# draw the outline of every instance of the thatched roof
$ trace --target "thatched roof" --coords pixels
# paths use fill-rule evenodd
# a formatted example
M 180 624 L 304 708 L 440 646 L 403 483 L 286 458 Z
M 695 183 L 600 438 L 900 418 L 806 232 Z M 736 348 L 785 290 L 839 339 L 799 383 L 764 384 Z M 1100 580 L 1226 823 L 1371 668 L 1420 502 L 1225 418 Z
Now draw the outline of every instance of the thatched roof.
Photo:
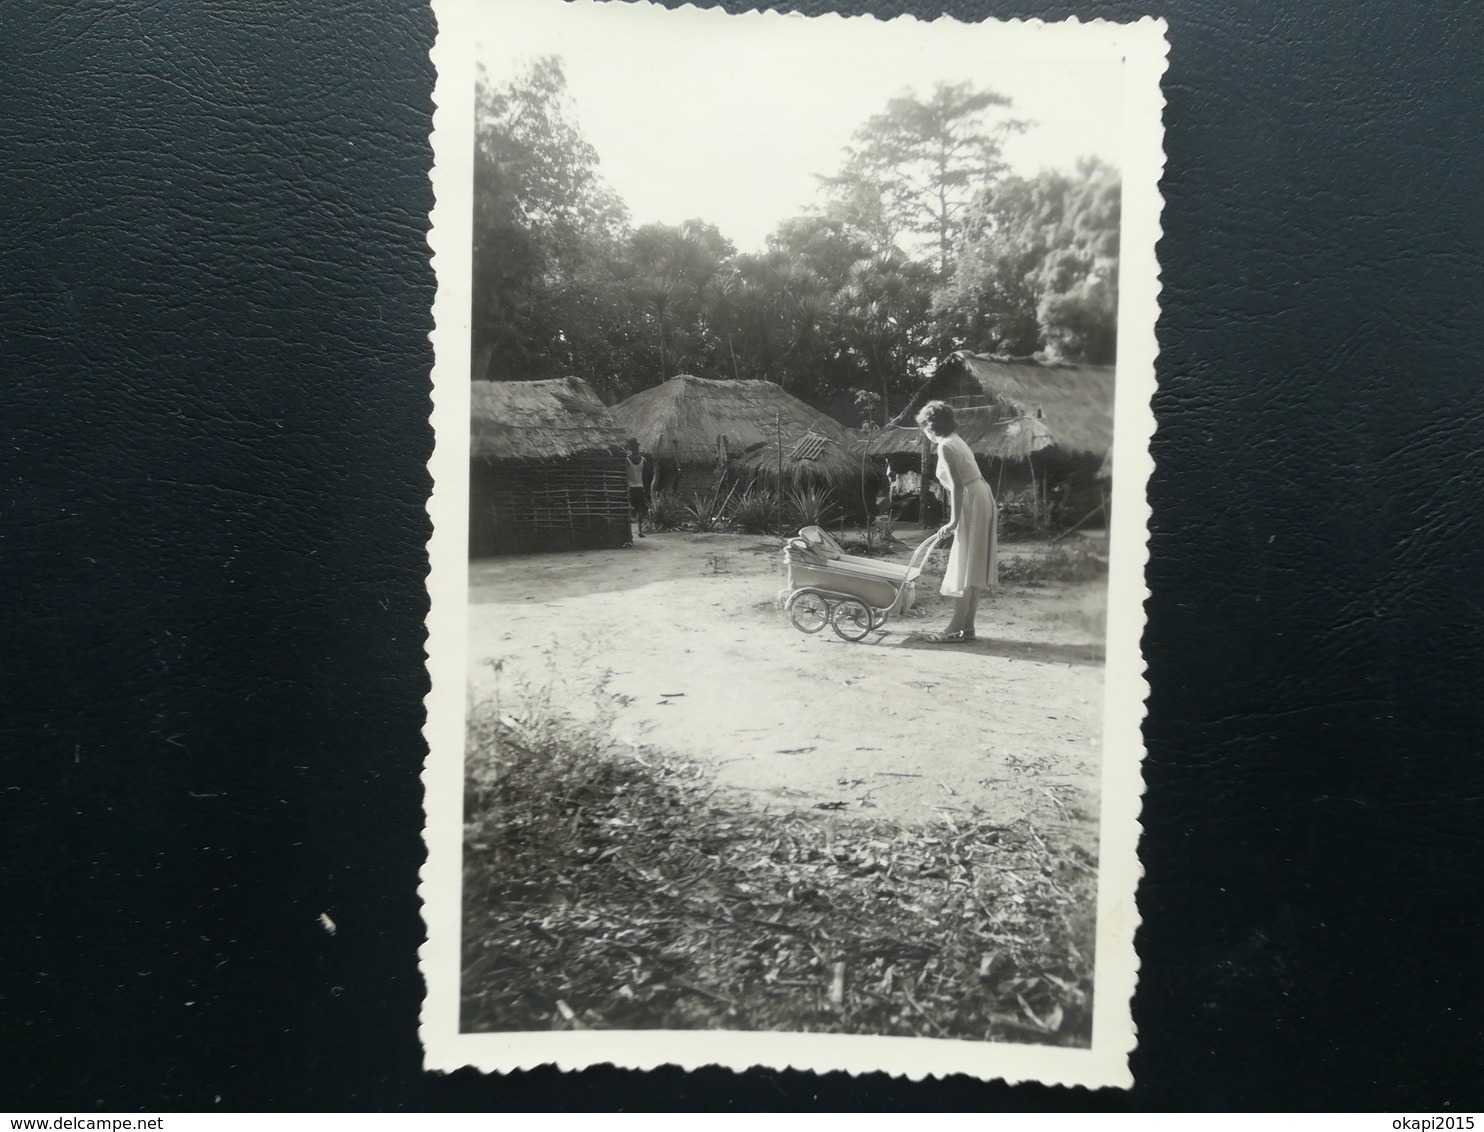
M 862 474 L 859 442 L 841 444 L 815 431 L 793 439 L 785 432 L 781 454 L 781 468 L 785 481 L 812 481 L 830 483 L 857 478 Z M 769 440 L 734 453 L 728 463 L 729 470 L 745 479 L 759 477 L 769 480 L 777 478 L 780 462 L 780 450 L 775 440 Z M 874 474 L 874 469 L 867 468 L 868 474 Z
M 1033 417 L 1007 416 L 1002 410 L 986 407 L 955 410 L 956 430 L 978 456 L 1019 462 L 1055 443 L 1045 420 Z M 924 436 L 918 427 L 893 424 L 871 433 L 866 441 L 868 453 L 879 456 L 918 455 L 921 449 Z
M 917 411 L 930 400 L 941 398 L 954 406 L 960 419 L 975 409 L 987 409 L 1001 417 L 1017 417 L 1044 429 L 1051 445 L 1065 452 L 1106 456 L 1113 444 L 1114 366 L 1043 362 L 1033 358 L 1010 358 L 961 352 L 941 365 L 892 423 L 912 427 Z M 970 440 L 971 446 L 986 455 L 994 454 Z M 1036 450 L 1043 446 L 1031 438 Z
M 637 437 L 643 451 L 654 457 L 684 464 L 716 463 L 720 438 L 725 436 L 728 453 L 735 457 L 763 444 L 777 444 L 777 419 L 781 413 L 785 454 L 810 430 L 839 446 L 848 449 L 852 440 L 849 429 L 770 382 L 755 380 L 715 380 L 680 374 L 653 388 L 635 394 L 612 408 L 613 417 L 629 436 Z
M 578 378 L 533 381 L 473 382 L 471 386 L 471 456 L 491 460 L 547 460 L 603 452 L 619 452 L 626 436 L 592 389 Z

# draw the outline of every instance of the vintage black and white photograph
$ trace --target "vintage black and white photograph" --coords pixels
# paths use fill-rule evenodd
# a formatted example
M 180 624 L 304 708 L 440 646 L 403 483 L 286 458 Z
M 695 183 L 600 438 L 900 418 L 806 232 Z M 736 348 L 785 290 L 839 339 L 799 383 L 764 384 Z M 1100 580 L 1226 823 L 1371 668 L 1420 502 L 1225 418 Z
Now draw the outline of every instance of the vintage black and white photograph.
M 428 769 L 424 1042 L 432 1068 L 723 1063 L 950 1073 L 1088 1084 L 1126 1084 L 1133 988 L 1142 671 L 1139 655 L 1157 276 L 1163 26 L 849 19 L 608 3 L 519 0 L 441 5 L 433 244 L 438 278 Z

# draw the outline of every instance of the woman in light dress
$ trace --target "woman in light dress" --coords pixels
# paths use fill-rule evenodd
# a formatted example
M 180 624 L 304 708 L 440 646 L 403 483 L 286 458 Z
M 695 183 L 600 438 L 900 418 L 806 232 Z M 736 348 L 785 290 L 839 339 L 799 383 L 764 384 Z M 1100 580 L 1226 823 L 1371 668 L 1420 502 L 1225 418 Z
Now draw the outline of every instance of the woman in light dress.
M 937 475 L 949 502 L 949 519 L 938 534 L 954 536 L 940 593 L 954 598 L 953 614 L 943 631 L 927 635 L 926 639 L 935 643 L 961 643 L 975 640 L 975 620 L 980 593 L 998 586 L 997 557 L 998 508 L 988 485 L 980 473 L 971 448 L 957 433 L 952 408 L 940 400 L 926 404 L 916 418 L 926 437 L 937 447 Z

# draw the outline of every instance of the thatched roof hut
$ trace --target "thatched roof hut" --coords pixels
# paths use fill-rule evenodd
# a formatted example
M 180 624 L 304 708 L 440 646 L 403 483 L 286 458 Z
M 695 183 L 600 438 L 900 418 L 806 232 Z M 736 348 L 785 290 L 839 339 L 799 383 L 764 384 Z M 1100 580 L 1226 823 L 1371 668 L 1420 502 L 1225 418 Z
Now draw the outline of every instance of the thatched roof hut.
M 941 399 L 954 408 L 958 431 L 973 450 L 997 494 L 1032 491 L 1044 513 L 1054 498 L 1071 511 L 1095 506 L 1103 495 L 1097 478 L 1109 470 L 1113 433 L 1114 366 L 1043 362 L 1033 358 L 1014 358 L 959 352 L 943 362 L 888 426 L 868 437 L 867 448 L 872 455 L 900 461 L 920 456 L 924 473 L 930 471 L 932 456 L 914 419 L 927 402 Z
M 624 472 L 623 433 L 593 390 L 580 380 L 572 377 L 541 381 L 473 382 L 471 386 L 470 551 L 476 554 L 621 546 L 630 539 L 628 496 Z
M 964 436 L 980 455 L 1004 458 L 996 449 L 1030 445 L 1030 452 L 1053 447 L 1065 456 L 1087 456 L 1099 465 L 1111 450 L 1113 436 L 1114 366 L 1043 362 L 1033 358 L 1015 358 L 959 352 L 939 366 L 933 377 L 922 386 L 892 424 L 912 427 L 918 410 L 930 400 L 944 400 L 963 418 L 971 416 L 963 410 L 989 410 L 989 420 L 1015 419 L 1034 423 L 1032 434 L 1020 440 L 985 426 L 976 433 L 977 445 L 966 427 Z M 1040 443 L 1037 437 L 1049 438 L 1049 443 Z
M 773 383 L 759 380 L 721 380 L 679 375 L 628 398 L 612 408 L 613 417 L 628 435 L 638 438 L 642 450 L 657 459 L 682 464 L 715 464 L 722 437 L 729 455 L 743 452 L 757 445 L 776 442 L 779 417 L 785 443 L 793 444 L 811 430 L 848 449 L 852 435 L 843 425 Z
M 858 441 L 842 444 L 811 430 L 802 437 L 791 439 L 786 434 L 781 446 L 772 439 L 731 455 L 727 468 L 736 479 L 772 482 L 781 470 L 785 483 L 813 482 L 825 486 L 857 482 L 862 474 L 860 447 Z
M 574 377 L 532 381 L 473 382 L 471 386 L 471 457 L 493 460 L 551 460 L 622 448 L 625 436 L 607 408 L 586 383 Z
M 681 374 L 621 402 L 611 411 L 626 434 L 637 438 L 643 451 L 658 462 L 661 481 L 672 482 L 687 470 L 722 473 L 743 481 L 774 480 L 781 465 L 786 482 L 811 481 L 822 484 L 857 482 L 860 476 L 859 437 L 846 427 L 771 382 L 756 380 L 716 380 Z

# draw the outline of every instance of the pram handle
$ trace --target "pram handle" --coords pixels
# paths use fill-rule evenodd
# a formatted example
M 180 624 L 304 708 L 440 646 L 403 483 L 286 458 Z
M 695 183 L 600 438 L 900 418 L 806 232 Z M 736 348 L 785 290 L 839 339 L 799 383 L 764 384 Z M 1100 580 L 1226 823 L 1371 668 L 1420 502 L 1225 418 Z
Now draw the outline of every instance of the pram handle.
M 927 557 L 931 554 L 943 536 L 943 532 L 940 528 L 919 544 L 910 557 L 907 566 L 908 580 L 915 578 L 916 574 L 920 574 L 925 565 Z

